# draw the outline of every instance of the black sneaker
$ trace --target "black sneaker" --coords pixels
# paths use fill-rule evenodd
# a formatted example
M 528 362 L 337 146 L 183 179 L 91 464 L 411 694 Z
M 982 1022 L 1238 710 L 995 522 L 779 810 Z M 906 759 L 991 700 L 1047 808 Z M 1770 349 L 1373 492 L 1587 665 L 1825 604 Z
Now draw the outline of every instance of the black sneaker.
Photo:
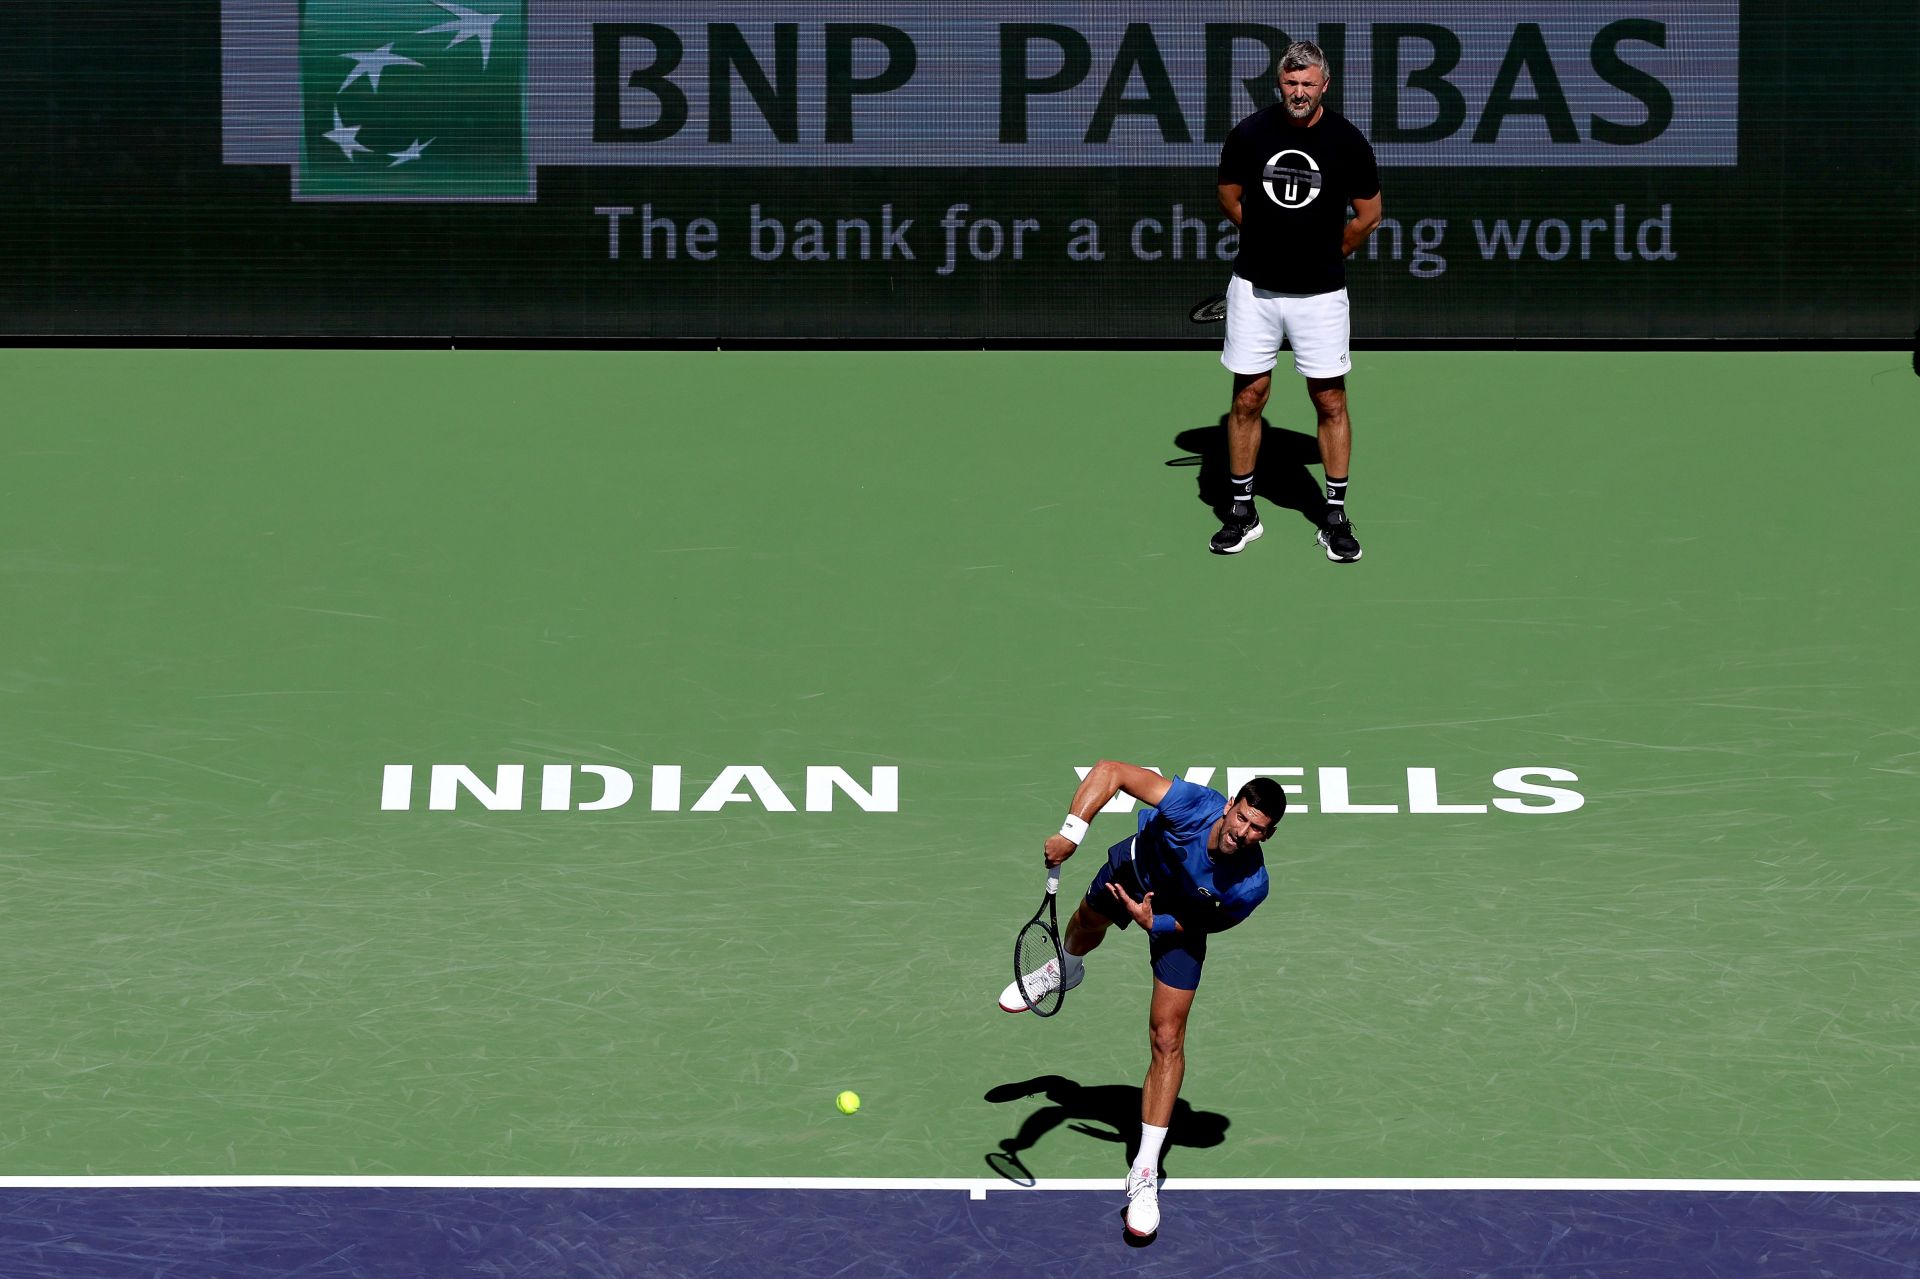
M 1216 554 L 1226 555 L 1238 553 L 1245 548 L 1246 544 L 1261 537 L 1264 531 L 1255 508 L 1252 504 L 1234 503 L 1222 518 L 1222 528 L 1211 537 L 1210 550 Z
M 1330 513 L 1318 534 L 1318 543 L 1325 548 L 1328 560 L 1338 563 L 1351 563 L 1362 559 L 1362 551 L 1351 524 L 1343 513 Z

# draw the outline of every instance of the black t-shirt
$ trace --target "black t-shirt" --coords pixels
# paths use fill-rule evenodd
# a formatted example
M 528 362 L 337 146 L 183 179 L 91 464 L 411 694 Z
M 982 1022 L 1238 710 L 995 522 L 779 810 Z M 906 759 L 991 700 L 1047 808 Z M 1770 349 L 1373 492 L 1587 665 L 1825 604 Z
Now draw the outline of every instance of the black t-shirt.
M 1242 225 L 1234 273 L 1260 288 L 1286 293 L 1313 294 L 1341 289 L 1345 283 L 1344 256 L 1341 251 L 1348 201 L 1373 197 L 1381 190 L 1373 149 L 1358 129 L 1343 117 L 1325 108 L 1311 128 L 1290 124 L 1283 104 L 1276 103 L 1242 120 L 1224 143 L 1217 181 L 1242 187 Z

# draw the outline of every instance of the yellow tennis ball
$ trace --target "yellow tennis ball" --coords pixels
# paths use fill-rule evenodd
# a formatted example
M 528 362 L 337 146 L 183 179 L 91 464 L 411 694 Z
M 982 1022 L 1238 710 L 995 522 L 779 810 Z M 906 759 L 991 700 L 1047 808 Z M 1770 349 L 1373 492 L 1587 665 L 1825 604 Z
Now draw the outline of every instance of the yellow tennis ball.
M 859 1109 L 861 1102 L 858 1094 L 850 1090 L 846 1090 L 839 1093 L 835 1100 L 836 1108 L 843 1114 L 852 1115 Z

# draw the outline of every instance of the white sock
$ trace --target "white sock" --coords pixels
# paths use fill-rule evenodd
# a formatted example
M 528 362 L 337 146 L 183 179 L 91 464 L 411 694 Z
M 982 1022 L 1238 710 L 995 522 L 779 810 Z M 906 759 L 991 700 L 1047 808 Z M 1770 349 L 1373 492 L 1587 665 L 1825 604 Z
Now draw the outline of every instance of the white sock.
M 1134 1165 L 1134 1171 L 1137 1175 L 1148 1178 L 1157 1177 L 1161 1151 L 1168 1132 L 1168 1127 L 1158 1127 L 1143 1123 L 1140 1147 Z
M 1082 956 L 1071 951 L 1063 939 L 1062 946 L 1063 963 L 1062 968 L 1063 976 L 1071 978 L 1077 975 L 1082 971 L 1084 966 Z

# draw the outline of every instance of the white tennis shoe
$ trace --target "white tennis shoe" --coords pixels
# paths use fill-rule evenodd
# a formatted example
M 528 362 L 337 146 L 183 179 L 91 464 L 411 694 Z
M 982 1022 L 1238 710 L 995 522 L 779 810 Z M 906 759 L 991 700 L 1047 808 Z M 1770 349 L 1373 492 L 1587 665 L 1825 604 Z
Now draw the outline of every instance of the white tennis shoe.
M 1084 980 L 1085 969 L 1083 964 L 1078 966 L 1062 986 L 1059 960 L 1050 958 L 1040 969 L 1026 975 L 1023 985 L 1039 997 L 1043 997 L 1057 986 L 1063 991 L 1072 989 Z M 1029 1010 L 1030 1005 L 1022 991 L 1023 981 L 1014 981 L 1005 988 L 999 998 L 999 1006 L 1003 1012 L 1016 1013 Z
M 1130 1171 L 1127 1183 L 1128 1202 L 1125 1215 L 1127 1233 L 1137 1237 L 1147 1237 L 1156 1233 L 1161 1223 L 1157 1197 L 1158 1179 L 1153 1173 L 1143 1174 L 1138 1168 Z

